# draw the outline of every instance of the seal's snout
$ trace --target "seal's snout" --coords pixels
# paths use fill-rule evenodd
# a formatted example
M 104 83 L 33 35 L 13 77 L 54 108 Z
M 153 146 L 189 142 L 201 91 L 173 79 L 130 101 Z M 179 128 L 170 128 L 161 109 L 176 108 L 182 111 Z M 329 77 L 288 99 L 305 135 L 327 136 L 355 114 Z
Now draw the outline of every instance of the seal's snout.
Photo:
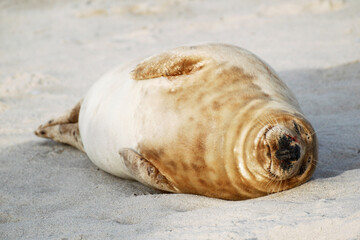
M 296 131 L 292 129 L 285 125 L 278 125 L 270 129 L 266 134 L 266 141 L 269 147 L 270 164 L 269 171 L 273 174 L 281 178 L 289 178 L 293 176 L 298 171 L 300 167 L 303 163 L 303 154 L 305 151 L 302 138 Z
M 278 142 L 279 147 L 279 151 L 278 149 L 275 154 L 276 158 L 282 161 L 295 161 L 299 159 L 300 157 L 300 147 L 296 142 L 295 144 L 296 139 L 295 141 L 291 136 L 285 135 L 281 137 Z

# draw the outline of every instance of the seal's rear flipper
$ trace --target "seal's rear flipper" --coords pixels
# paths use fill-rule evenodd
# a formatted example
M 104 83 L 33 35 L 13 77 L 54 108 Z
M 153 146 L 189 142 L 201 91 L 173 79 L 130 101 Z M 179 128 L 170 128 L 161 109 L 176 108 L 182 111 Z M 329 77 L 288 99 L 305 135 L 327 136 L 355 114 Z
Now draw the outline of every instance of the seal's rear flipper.
M 74 108 L 65 114 L 60 117 L 51 120 L 44 124 L 39 126 L 37 130 L 35 130 L 34 134 L 40 137 L 52 139 L 52 140 L 71 145 L 77 148 L 82 151 L 84 150 L 79 130 L 78 122 L 80 107 L 81 107 L 82 99 Z
M 162 175 L 156 167 L 140 155 L 131 149 L 122 149 L 119 153 L 121 157 L 123 157 L 125 165 L 130 172 L 132 176 L 138 181 L 144 184 L 164 191 L 173 192 L 178 192 L 176 188 L 172 186 L 172 185 L 164 175 Z

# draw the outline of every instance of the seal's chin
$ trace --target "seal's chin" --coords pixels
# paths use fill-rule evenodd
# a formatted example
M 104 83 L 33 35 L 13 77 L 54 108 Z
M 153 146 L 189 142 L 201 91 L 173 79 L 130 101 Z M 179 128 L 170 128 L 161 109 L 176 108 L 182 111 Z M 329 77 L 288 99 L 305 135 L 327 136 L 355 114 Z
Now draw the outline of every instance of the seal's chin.
M 269 163 L 267 169 L 270 177 L 280 180 L 284 180 L 289 179 L 298 174 L 302 164 L 302 159 L 304 151 L 304 147 L 300 136 L 293 130 L 281 125 L 276 125 L 267 131 L 265 135 L 265 141 L 267 145 L 267 156 L 269 159 Z

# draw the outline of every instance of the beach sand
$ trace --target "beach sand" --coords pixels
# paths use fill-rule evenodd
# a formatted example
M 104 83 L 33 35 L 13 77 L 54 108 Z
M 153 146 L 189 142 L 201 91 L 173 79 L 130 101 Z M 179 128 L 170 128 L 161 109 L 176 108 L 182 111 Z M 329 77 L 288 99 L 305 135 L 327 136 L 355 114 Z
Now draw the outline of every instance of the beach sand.
M 207 0 L 187 1 L 173 0 L 144 1 L 86 0 L 82 1 L 4 0 L 0 2 L 0 239 L 225 239 L 360 239 L 360 2 L 355 0 L 246 1 L 225 1 Z M 32 133 L 38 125 L 72 107 L 101 75 L 110 69 L 173 47 L 207 42 L 220 42 L 238 45 L 253 52 L 272 66 L 296 95 L 304 112 L 317 131 L 319 142 L 319 158 L 318 167 L 312 179 L 305 184 L 294 189 L 247 201 L 227 201 L 192 195 L 162 193 L 135 182 L 114 177 L 98 169 L 84 154 L 69 146 L 38 138 Z

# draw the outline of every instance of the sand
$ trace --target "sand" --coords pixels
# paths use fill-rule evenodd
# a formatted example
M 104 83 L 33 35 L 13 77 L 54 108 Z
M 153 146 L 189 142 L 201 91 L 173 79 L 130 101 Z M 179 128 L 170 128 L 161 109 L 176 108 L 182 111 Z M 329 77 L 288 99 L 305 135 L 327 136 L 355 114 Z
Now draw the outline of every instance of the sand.
M 182 1 L 117 1 L 113 0 L 99 1 L 2 0 L 0 4 L 0 239 L 249 239 L 360 239 L 360 3 L 356 0 L 242 1 L 231 0 L 222 2 L 214 0 Z M 237 45 L 252 51 L 271 65 L 294 92 L 306 114 L 317 131 L 319 142 L 319 164 L 313 178 L 304 185 L 291 190 L 251 200 L 241 201 L 227 201 L 186 194 L 164 194 L 132 181 L 119 179 L 100 170 L 90 162 L 86 155 L 68 146 L 37 138 L 31 133 L 41 123 L 72 107 L 103 73 L 116 66 L 172 47 L 205 42 L 223 42 Z

